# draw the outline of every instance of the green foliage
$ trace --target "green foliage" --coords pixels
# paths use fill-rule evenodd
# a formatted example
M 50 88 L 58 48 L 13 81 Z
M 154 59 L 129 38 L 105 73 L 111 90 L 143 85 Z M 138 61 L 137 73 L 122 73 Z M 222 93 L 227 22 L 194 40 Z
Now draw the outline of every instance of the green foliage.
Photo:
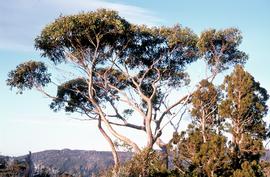
M 178 146 L 174 150 L 174 163 L 176 167 L 183 175 L 188 176 L 222 176 L 228 174 L 229 164 L 230 166 L 229 160 L 230 161 L 229 157 L 227 156 L 228 152 L 226 145 L 226 139 L 224 136 L 220 135 L 214 133 L 208 134 L 208 141 L 204 144 L 201 133 L 199 129 L 190 128 L 187 133 L 183 133 L 179 135 L 177 140 L 173 142 Z
M 50 76 L 52 75 L 47 72 L 47 69 L 44 63 L 35 61 L 28 61 L 17 66 L 16 69 L 9 72 L 7 81 L 7 85 L 11 87 L 12 88 L 17 88 L 19 93 L 24 93 L 22 92 L 26 89 L 31 89 L 34 87 L 43 87 L 49 83 L 51 82 Z
M 216 105 L 217 107 L 217 102 L 219 98 L 218 92 L 213 84 L 209 82 L 206 80 L 202 80 L 199 84 L 198 89 L 192 94 L 192 98 L 191 100 L 193 108 L 192 107 L 191 115 L 197 119 L 199 119 L 204 116 L 202 114 L 208 115 L 210 116 L 214 115 L 215 116 L 217 112 Z
M 232 74 L 226 77 L 222 86 L 225 93 L 225 99 L 221 103 L 219 107 L 219 115 L 224 118 L 229 120 L 231 123 L 229 126 L 230 133 L 232 134 L 232 141 L 230 145 L 231 150 L 229 155 L 231 159 L 232 163 L 232 169 L 238 169 L 233 175 L 239 176 L 241 173 L 245 175 L 261 176 L 261 172 L 259 162 L 260 158 L 264 151 L 262 140 L 266 137 L 267 133 L 266 124 L 262 118 L 267 114 L 268 109 L 266 102 L 269 97 L 265 89 L 261 87 L 259 83 L 255 81 L 253 77 L 249 73 L 244 70 L 242 66 L 238 65 L 235 68 Z
M 197 41 L 197 37 L 189 28 L 183 28 L 178 25 L 171 28 L 167 27 L 155 28 L 149 28 L 145 26 L 138 26 L 130 24 L 122 18 L 118 16 L 117 12 L 103 9 L 93 12 L 83 13 L 76 15 L 60 17 L 53 23 L 47 26 L 36 40 L 36 47 L 42 51 L 42 56 L 47 57 L 56 63 L 68 60 L 66 53 L 71 53 L 71 59 L 77 62 L 92 62 L 94 54 L 97 58 L 95 64 L 106 64 L 107 59 L 117 55 L 119 64 L 124 63 L 130 68 L 139 67 L 143 72 L 142 68 L 149 67 L 154 64 L 161 72 L 162 80 L 169 80 L 168 83 L 174 85 L 181 82 L 186 76 L 183 71 L 185 65 L 194 61 L 198 58 L 198 50 L 196 46 Z M 157 75 L 156 69 L 150 70 L 152 76 Z
M 78 78 L 77 79 L 71 80 L 59 86 L 58 86 L 56 99 L 55 97 L 49 107 L 55 111 L 58 111 L 64 107 L 66 112 L 73 112 L 77 110 L 89 112 L 93 107 L 89 102 L 87 98 L 88 96 L 88 86 L 85 80 Z
M 57 93 L 51 104 L 50 103 L 50 108 L 54 110 L 54 111 L 58 111 L 64 108 L 65 112 L 79 112 L 85 114 L 85 113 L 89 114 L 93 109 L 93 105 L 89 102 L 88 85 L 87 81 L 83 78 L 77 78 L 68 81 L 58 86 Z M 94 96 L 95 100 L 99 103 L 113 100 L 107 96 L 112 93 L 114 94 L 118 92 L 114 90 L 105 90 L 100 87 L 105 81 L 102 77 L 107 77 L 108 79 L 106 84 L 114 84 L 117 88 L 121 90 L 125 88 L 128 82 L 126 78 L 120 71 L 113 69 L 106 70 L 105 68 L 96 71 L 94 76 L 95 84 L 93 88 L 95 91 Z
M 77 15 L 66 16 L 62 16 L 57 19 L 52 23 L 46 26 L 42 31 L 41 35 L 36 38 L 35 43 L 36 48 L 42 50 L 42 56 L 47 57 L 56 63 L 58 62 L 62 62 L 66 60 L 65 50 L 67 50 L 73 54 L 77 60 L 86 60 L 88 53 L 94 53 L 97 46 L 99 46 L 99 57 L 100 61 L 106 58 L 110 53 L 110 51 L 106 51 L 106 47 L 112 47 L 115 51 L 119 48 L 123 48 L 123 43 L 126 39 L 126 35 L 129 33 L 130 25 L 127 21 L 120 17 L 117 12 L 109 10 L 104 9 L 100 9 L 95 12 L 82 13 Z M 82 53 L 77 49 L 79 48 L 86 51 Z
M 145 149 L 139 154 L 134 156 L 131 161 L 124 165 L 122 169 L 121 168 L 119 173 L 123 176 L 132 177 L 144 176 L 142 177 L 154 176 L 158 173 L 162 172 L 163 170 L 165 173 L 166 169 L 161 170 L 162 164 L 160 158 L 157 152 L 154 151 L 149 149 Z
M 124 19 L 120 17 L 116 11 L 101 9 L 92 12 L 81 13 L 77 15 L 63 16 L 59 17 L 52 23 L 45 27 L 35 41 L 36 48 L 41 51 L 41 55 L 54 62 L 54 64 L 63 63 L 72 63 L 84 72 L 81 76 L 61 84 L 58 88 L 57 94 L 50 107 L 55 111 L 62 109 L 68 112 L 75 112 L 88 113 L 92 111 L 92 103 L 85 101 L 89 98 L 88 91 L 89 77 L 93 77 L 91 85 L 95 100 L 99 103 L 109 104 L 119 101 L 119 90 L 127 89 L 138 93 L 138 90 L 151 99 L 154 109 L 158 111 L 158 104 L 162 104 L 164 92 L 161 88 L 165 85 L 176 88 L 189 83 L 189 78 L 185 70 L 186 65 L 190 64 L 199 58 L 197 45 L 198 36 L 188 28 L 184 28 L 179 25 L 171 27 L 155 27 L 151 28 L 144 26 L 140 26 L 131 24 Z M 46 69 L 41 70 L 35 80 L 25 76 L 36 74 L 36 67 L 30 67 L 30 69 L 20 71 L 17 75 L 12 73 L 9 75 L 8 84 L 12 87 L 16 87 L 20 90 L 28 89 L 45 86 L 50 81 L 49 76 L 46 72 Z M 141 99 L 138 105 L 142 105 L 142 109 L 146 109 L 145 99 Z M 134 82 L 140 83 L 138 89 Z M 154 85 L 158 86 L 155 92 Z M 21 68 L 26 66 L 17 66 Z M 19 82 L 15 81 L 19 78 Z
M 233 144 L 240 145 L 243 141 L 244 136 L 246 137 L 250 136 L 249 139 L 262 140 L 266 135 L 266 131 L 265 123 L 263 118 L 266 114 L 268 110 L 266 103 L 269 97 L 266 90 L 260 86 L 260 84 L 254 80 L 254 78 L 240 66 L 238 65 L 230 76 L 227 76 L 224 81 L 223 88 L 226 93 L 226 96 L 219 107 L 220 116 L 228 119 L 232 121 L 231 130 L 233 137 Z
M 41 50 L 41 55 L 48 58 L 56 64 L 64 61 L 73 63 L 87 73 L 90 68 L 93 76 L 94 85 L 101 88 L 99 90 L 107 91 L 107 79 L 114 86 L 119 89 L 130 88 L 134 88 L 134 84 L 123 70 L 123 68 L 130 70 L 135 77 L 131 78 L 140 83 L 140 90 L 147 96 L 151 96 L 154 91 L 153 85 L 159 80 L 159 85 L 166 85 L 176 88 L 189 83 L 189 78 L 185 70 L 185 66 L 195 61 L 201 56 L 212 58 L 208 65 L 213 65 L 214 56 L 207 54 L 213 52 L 210 45 L 214 42 L 216 51 L 223 45 L 227 48 L 219 52 L 221 57 L 219 66 L 224 67 L 234 63 L 244 63 L 244 53 L 236 49 L 241 42 L 241 37 L 240 32 L 236 29 L 228 29 L 221 31 L 210 30 L 203 33 L 200 38 L 190 29 L 176 25 L 172 27 L 155 27 L 151 28 L 144 26 L 140 26 L 131 24 L 121 17 L 120 17 L 116 11 L 101 9 L 92 12 L 81 13 L 77 15 L 61 16 L 52 23 L 45 27 L 35 41 L 35 45 L 37 49 Z M 158 89 L 159 91 L 153 95 L 152 99 L 154 106 L 162 102 L 163 89 Z M 21 83 L 31 82 L 29 88 L 33 88 L 33 81 L 26 77 Z M 25 88 L 26 84 L 22 86 L 18 82 L 14 82 L 11 87 Z M 34 67 L 31 71 L 23 71 L 24 76 L 34 71 Z M 10 73 L 9 80 L 13 80 L 16 76 Z M 116 67 L 107 68 L 110 63 L 114 63 Z M 78 108 L 64 108 L 68 111 L 76 110 Z M 49 77 L 44 72 L 42 78 Z M 84 80 L 88 82 L 87 76 Z M 240 53 L 243 55 L 241 58 Z M 54 110 L 58 110 L 59 107 Z
M 159 152 L 149 149 L 144 149 L 140 154 L 136 154 L 132 159 L 121 166 L 119 171 L 117 175 L 119 177 L 177 177 L 180 175 L 177 171 L 173 170 L 171 171 L 165 168 L 161 161 L 161 157 Z M 114 174 L 112 174 L 112 170 L 110 170 L 99 176 L 104 177 L 110 177 Z
M 200 55 L 206 60 L 208 65 L 212 70 L 212 71 L 216 70 L 221 71 L 228 68 L 231 65 L 240 64 L 244 64 L 248 58 L 246 54 L 238 49 L 239 45 L 241 44 L 242 38 L 241 34 L 239 30 L 235 28 L 229 28 L 227 29 L 218 31 L 214 29 L 207 30 L 202 33 L 197 44 L 198 47 L 200 51 Z
M 222 88 L 225 95 L 223 101 L 212 83 L 202 80 L 197 90 L 193 94 L 191 99 L 192 107 L 191 113 L 195 124 L 189 126 L 187 131 L 173 137 L 172 142 L 178 146 L 174 149 L 175 154 L 174 159 L 175 165 L 180 172 L 188 176 L 263 176 L 263 172 L 259 162 L 264 150 L 262 141 L 266 136 L 266 129 L 265 124 L 262 118 L 266 115 L 268 109 L 266 103 L 268 95 L 265 89 L 261 87 L 259 83 L 254 80 L 255 79 L 238 64 L 232 74 L 226 77 Z M 219 121 L 225 121 L 229 128 L 230 132 L 233 136 L 232 142 L 228 142 L 226 138 L 222 135 L 222 126 Z M 205 115 L 213 116 L 209 120 Z
M 193 33 L 190 29 L 186 28 L 177 25 L 172 27 L 159 27 L 149 28 L 145 26 L 137 26 L 133 29 L 134 33 L 134 40 L 130 46 L 130 55 L 125 62 L 129 64 L 130 67 L 141 66 L 150 66 L 154 63 L 158 61 L 158 66 L 163 69 L 164 74 L 175 74 L 168 69 L 170 69 L 176 72 L 182 70 L 185 65 L 194 61 L 198 58 L 198 56 L 196 44 L 198 39 L 197 35 Z
M 264 175 L 262 170 L 259 164 L 255 161 L 250 162 L 246 161 L 241 164 L 241 169 L 236 169 L 238 170 L 234 171 L 232 177 L 248 177 L 246 176 L 255 177 L 263 177 Z
M 242 119 L 252 117 L 255 121 L 250 123 L 256 123 L 256 118 L 260 120 L 264 116 L 266 115 L 268 108 L 267 110 L 266 102 L 269 97 L 266 90 L 260 86 L 259 82 L 256 82 L 252 76 L 247 72 L 239 65 L 237 65 L 233 73 L 225 78 L 223 88 L 227 93 L 226 98 L 221 105 L 222 110 L 221 108 L 220 112 L 221 116 L 226 117 L 232 117 L 232 119 L 236 119 L 236 117 L 242 116 Z
M 211 135 L 206 143 L 203 143 L 201 134 L 198 129 L 192 129 L 188 131 L 188 136 L 185 134 L 179 135 L 177 140 L 173 143 L 177 143 L 177 146 L 174 150 L 174 164 L 179 173 L 185 176 L 189 177 L 193 177 L 201 176 L 199 177 L 218 176 L 237 176 L 241 177 L 252 176 L 264 176 L 263 169 L 257 160 L 252 153 L 257 153 L 251 147 L 249 150 L 249 154 L 245 154 L 241 156 L 233 156 L 233 154 L 226 144 L 227 140 L 224 136 L 213 133 Z
M 199 84 L 197 89 L 192 95 L 191 102 L 192 106 L 191 111 L 191 115 L 193 119 L 193 123 L 197 125 L 201 130 L 204 141 L 204 143 L 207 139 L 207 132 L 211 132 L 214 128 L 220 128 L 220 127 L 222 120 L 217 116 L 218 110 L 218 102 L 220 97 L 220 93 L 219 92 L 212 83 L 211 83 L 207 80 L 202 80 Z

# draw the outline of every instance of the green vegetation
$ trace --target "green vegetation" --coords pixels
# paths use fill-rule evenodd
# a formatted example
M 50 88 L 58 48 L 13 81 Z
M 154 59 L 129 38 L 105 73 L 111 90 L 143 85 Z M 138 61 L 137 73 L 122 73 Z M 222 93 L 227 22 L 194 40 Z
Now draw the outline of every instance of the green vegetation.
M 267 138 L 267 131 L 266 124 L 263 119 L 267 113 L 267 105 L 268 95 L 266 91 L 243 67 L 248 58 L 246 54 L 238 48 L 242 40 L 241 32 L 237 29 L 231 28 L 220 30 L 211 29 L 203 32 L 198 36 L 190 29 L 177 25 L 170 27 L 150 27 L 131 24 L 121 17 L 114 11 L 101 9 L 94 12 L 82 13 L 77 15 L 61 16 L 52 23 L 45 27 L 35 41 L 36 48 L 41 51 L 41 56 L 46 60 L 53 62 L 55 66 L 61 66 L 68 71 L 61 73 L 66 76 L 57 87 L 57 95 L 52 95 L 46 90 L 46 86 L 51 83 L 56 84 L 46 66 L 46 62 L 29 61 L 20 65 L 8 75 L 7 84 L 12 88 L 17 88 L 19 93 L 23 93 L 26 89 L 36 89 L 52 99 L 51 108 L 55 111 L 63 110 L 67 112 L 84 114 L 84 119 L 97 121 L 98 129 L 110 145 L 114 159 L 114 168 L 104 176 L 132 176 L 136 177 L 159 176 L 198 176 L 202 177 L 229 176 L 264 176 L 260 158 L 264 152 L 263 140 Z M 184 94 L 180 88 L 187 86 L 190 80 L 186 67 L 199 60 L 204 60 L 209 74 L 199 82 L 195 91 Z M 120 145 L 113 142 L 112 138 L 116 139 L 135 153 L 131 161 L 121 166 L 116 148 Z M 121 133 L 117 127 L 124 127 L 128 131 L 134 131 L 143 132 L 146 140 L 144 149 L 140 146 L 126 134 Z M 179 125 L 184 114 L 190 115 L 192 122 L 186 131 L 179 132 Z M 233 72 L 225 78 L 223 84 L 216 84 L 215 79 L 219 73 L 234 68 Z M 163 142 L 162 137 L 164 130 L 169 125 L 173 125 L 171 132 L 173 136 L 170 142 Z M 161 152 L 152 149 L 155 144 L 161 148 Z M 168 160 L 173 157 L 173 164 Z

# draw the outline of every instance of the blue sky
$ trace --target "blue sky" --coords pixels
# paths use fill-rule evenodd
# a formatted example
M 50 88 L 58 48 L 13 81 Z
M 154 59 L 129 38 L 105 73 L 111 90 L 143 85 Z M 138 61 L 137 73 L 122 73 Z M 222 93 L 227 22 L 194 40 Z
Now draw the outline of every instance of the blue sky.
M 270 47 L 269 43 L 270 39 L 270 1 L 266 0 L 228 0 L 224 1 L 208 0 L 173 0 L 167 1 L 147 0 L 112 0 L 108 1 L 92 0 L 13 0 L 13 1 L 0 1 L 0 111 L 0 154 L 9 155 L 19 155 L 27 153 L 28 150 L 37 151 L 48 149 L 60 149 L 64 148 L 79 149 L 90 149 L 109 150 L 108 146 L 99 133 L 95 130 L 95 123 L 87 122 L 80 122 L 70 119 L 71 115 L 67 115 L 63 113 L 53 113 L 48 106 L 51 101 L 33 90 L 22 95 L 17 95 L 14 91 L 10 91 L 5 82 L 8 72 L 16 67 L 19 63 L 32 59 L 40 59 L 39 54 L 33 47 L 33 40 L 39 33 L 44 26 L 52 21 L 60 15 L 72 14 L 84 11 L 93 10 L 97 8 L 111 8 L 118 11 L 124 17 L 131 22 L 135 23 L 151 25 L 172 25 L 177 23 L 189 27 L 198 34 L 204 30 L 211 28 L 215 28 L 219 29 L 229 27 L 237 27 L 243 32 L 243 42 L 240 48 L 249 54 L 249 60 L 246 65 L 246 69 L 270 92 L 269 71 L 270 62 L 269 55 Z M 135 139 L 139 137 L 132 137 Z

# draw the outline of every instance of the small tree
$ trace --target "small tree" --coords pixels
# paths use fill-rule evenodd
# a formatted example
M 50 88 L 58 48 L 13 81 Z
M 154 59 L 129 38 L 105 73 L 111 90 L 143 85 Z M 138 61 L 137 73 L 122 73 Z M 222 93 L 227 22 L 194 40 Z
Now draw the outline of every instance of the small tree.
M 192 94 L 191 103 L 192 107 L 190 112 L 192 117 L 192 125 L 189 126 L 188 130 L 180 135 L 175 136 L 172 142 L 177 145 L 175 152 L 178 152 L 175 157 L 175 164 L 178 169 L 184 174 L 188 176 L 213 176 L 228 175 L 229 157 L 227 156 L 228 150 L 226 144 L 226 138 L 221 133 L 221 125 L 222 119 L 218 115 L 218 103 L 220 100 L 220 96 L 219 92 L 212 83 L 207 80 L 202 80 L 197 87 L 197 90 Z
M 211 177 L 218 176 L 230 176 L 230 160 L 228 156 L 228 150 L 226 144 L 226 138 L 220 134 L 212 133 L 208 133 L 208 139 L 204 144 L 200 129 L 192 127 L 190 127 L 186 133 L 182 133 L 178 138 L 176 142 L 177 146 L 175 149 L 175 155 L 174 162 L 176 169 L 180 172 L 185 176 L 203 176 L 201 177 L 207 176 Z
M 200 124 L 198 128 L 202 131 L 201 132 L 203 138 L 203 142 L 206 143 L 207 139 L 207 134 L 211 132 L 211 130 L 212 132 L 214 127 L 218 127 L 221 120 L 219 120 L 217 115 L 218 111 L 218 106 L 219 94 L 214 85 L 206 80 L 202 80 L 199 85 L 197 90 L 192 94 L 191 103 L 192 101 L 192 105 L 191 116 L 195 119 L 192 121 L 196 124 Z

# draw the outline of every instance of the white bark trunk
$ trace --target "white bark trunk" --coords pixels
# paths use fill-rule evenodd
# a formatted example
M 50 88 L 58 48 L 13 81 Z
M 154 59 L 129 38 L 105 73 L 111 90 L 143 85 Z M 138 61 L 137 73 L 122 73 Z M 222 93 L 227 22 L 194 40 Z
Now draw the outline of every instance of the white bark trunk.
M 117 175 L 119 170 L 120 164 L 119 157 L 114 144 L 110 137 L 108 135 L 104 130 L 102 127 L 101 122 L 101 121 L 99 118 L 98 125 L 99 130 L 104 137 L 107 141 L 109 144 L 111 148 L 112 153 L 114 161 L 114 168 L 113 173 L 115 177 L 117 177 Z

